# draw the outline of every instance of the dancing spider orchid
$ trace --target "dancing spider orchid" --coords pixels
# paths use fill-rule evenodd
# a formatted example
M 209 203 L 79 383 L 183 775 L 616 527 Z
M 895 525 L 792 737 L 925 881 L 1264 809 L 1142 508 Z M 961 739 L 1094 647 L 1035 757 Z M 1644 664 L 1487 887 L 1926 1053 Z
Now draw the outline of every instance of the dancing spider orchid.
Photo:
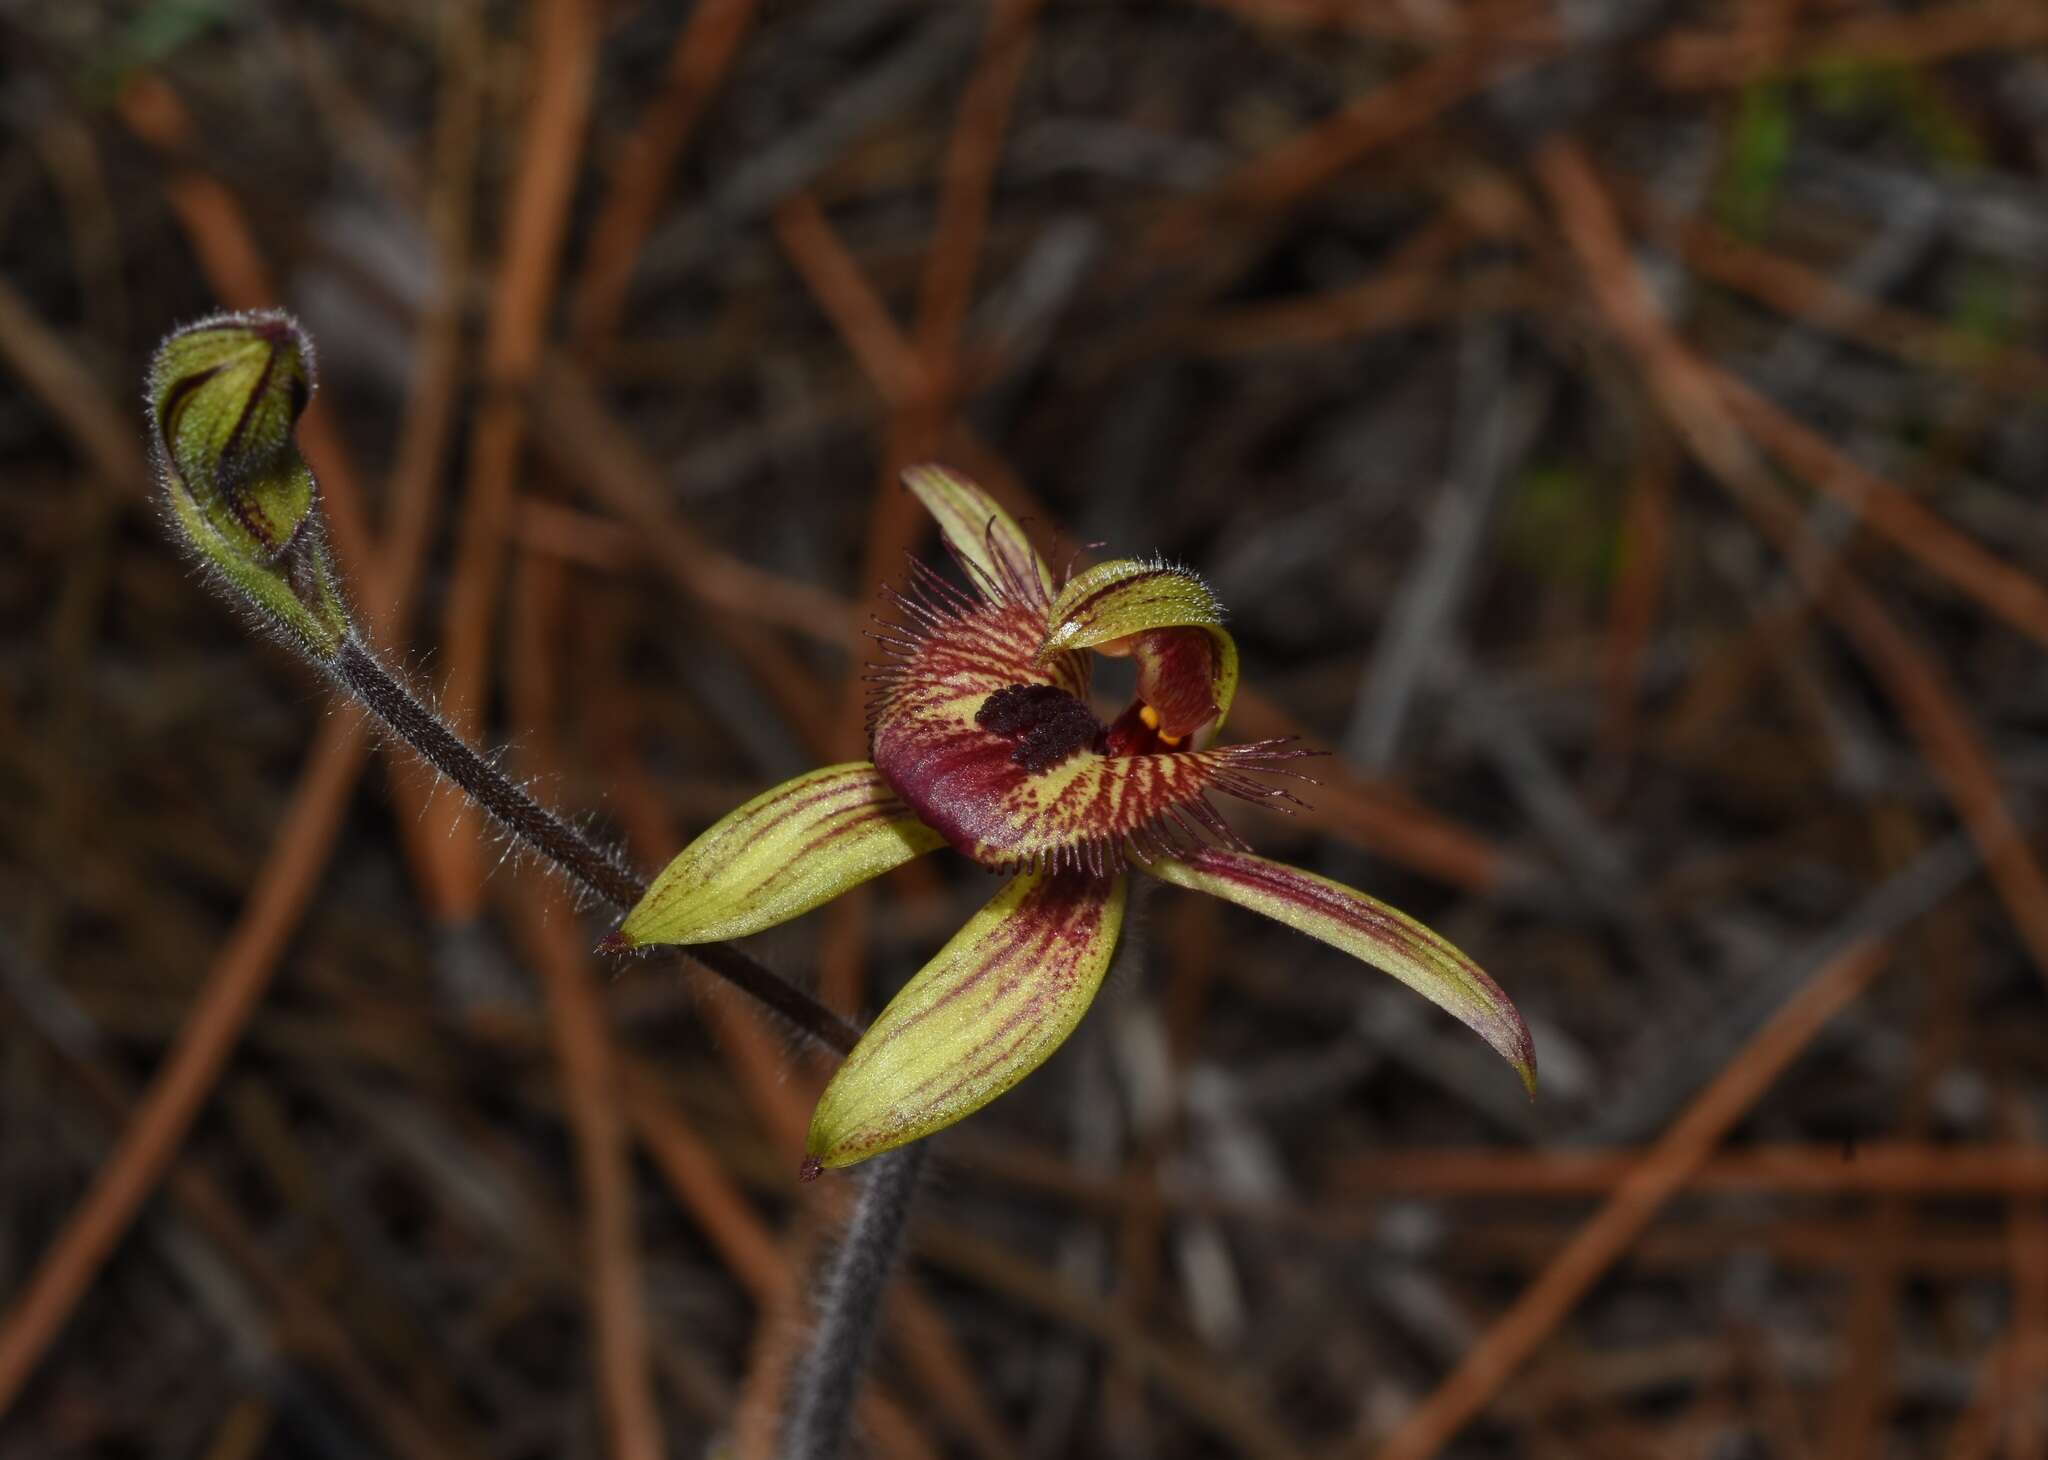
M 1270 782 L 1306 753 L 1278 740 L 1214 747 L 1237 683 L 1237 654 L 1212 594 L 1196 576 L 1157 562 L 1107 561 L 1058 585 L 1014 521 L 977 487 L 935 468 L 917 468 L 905 481 L 932 514 L 975 591 L 963 592 L 915 561 L 908 592 L 889 594 L 901 618 L 874 633 L 890 661 L 874 673 L 868 732 L 873 760 L 825 767 L 762 794 L 707 830 L 663 871 L 607 944 L 614 949 L 720 940 L 757 932 L 813 909 L 852 887 L 945 843 L 1010 879 L 888 1005 L 832 1078 L 812 1117 L 803 1174 L 851 1164 L 948 1126 L 1010 1089 L 1057 1049 L 1092 1002 L 1110 963 L 1126 905 L 1128 868 L 1262 912 L 1391 974 L 1470 1026 L 1534 1085 L 1534 1049 L 1515 1007 L 1487 975 L 1431 930 L 1349 887 L 1250 854 L 1206 799 L 1213 790 L 1252 800 L 1296 799 Z M 1106 727 L 1087 706 L 1091 651 L 1135 660 L 1137 699 Z

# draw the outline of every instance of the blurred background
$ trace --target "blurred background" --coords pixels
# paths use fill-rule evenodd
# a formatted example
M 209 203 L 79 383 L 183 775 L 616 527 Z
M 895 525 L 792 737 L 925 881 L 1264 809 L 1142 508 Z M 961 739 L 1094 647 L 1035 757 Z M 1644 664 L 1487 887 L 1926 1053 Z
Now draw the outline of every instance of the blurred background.
M 1161 890 L 1092 1016 L 1045 1070 L 937 1143 L 856 1441 L 876 1457 L 2048 1457 L 2048 880 L 2040 815 L 2048 772 L 2048 9 L 2034 0 L 962 0 L 6 3 L 0 17 L 0 1456 L 15 1457 L 648 1457 L 769 1454 L 785 1373 L 852 1179 L 793 1179 L 822 1064 L 681 958 L 602 967 L 589 918 L 207 591 L 165 539 L 150 500 L 138 384 L 159 334 L 216 308 L 287 304 L 318 339 L 322 389 L 301 430 L 362 615 L 395 660 L 550 800 L 621 840 L 649 870 L 739 800 L 810 765 L 861 755 L 861 630 L 877 586 L 938 545 L 895 473 L 936 458 L 987 484 L 1054 559 L 1161 552 L 1206 572 L 1231 610 L 1247 673 L 1235 734 L 1301 734 L 1332 751 L 1309 813 L 1229 813 L 1260 849 L 1364 886 L 1444 930 L 1500 979 L 1535 1029 L 1544 1085 L 1535 1103 L 1477 1039 L 1344 956 L 1216 902 Z M 756 954 L 863 1019 L 992 891 L 989 875 L 942 855 L 754 942 Z

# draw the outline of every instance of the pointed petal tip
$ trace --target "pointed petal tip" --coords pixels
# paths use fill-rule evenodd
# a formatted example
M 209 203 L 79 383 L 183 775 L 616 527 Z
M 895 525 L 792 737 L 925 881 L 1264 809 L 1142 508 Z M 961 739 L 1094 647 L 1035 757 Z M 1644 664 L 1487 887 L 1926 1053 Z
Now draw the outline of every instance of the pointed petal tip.
M 1294 867 L 1236 851 L 1208 848 L 1185 857 L 1162 856 L 1145 869 L 1162 880 L 1210 894 L 1271 917 L 1395 977 L 1468 1026 L 1515 1069 L 1532 1099 L 1536 1092 L 1536 1055 L 1528 1027 L 1505 992 L 1481 969 L 1445 939 L 1413 919 L 1355 889 Z
M 1425 989 L 1417 989 L 1464 1021 L 1510 1066 L 1519 1078 L 1529 1099 L 1533 1102 L 1538 1096 L 1538 1066 L 1532 1038 L 1518 1011 L 1502 992 L 1493 987 L 1498 1003 L 1493 1009 L 1461 1013 Z
M 595 951 L 600 954 L 610 956 L 621 956 L 637 951 L 640 945 L 620 928 L 608 934 L 597 943 Z
M 1525 1030 L 1522 1043 L 1523 1051 L 1520 1057 L 1511 1057 L 1510 1062 L 1522 1079 L 1527 1097 L 1534 1103 L 1538 1095 L 1538 1071 L 1533 1046 L 1528 1041 Z
M 803 1183 L 809 1183 L 817 1181 L 825 1168 L 822 1159 L 817 1155 L 807 1153 L 801 1160 L 798 1171 L 798 1180 Z
M 1494 1050 L 1512 1067 L 1523 1083 L 1528 1098 L 1533 1102 L 1538 1094 L 1538 1064 L 1532 1035 L 1518 1010 L 1503 992 L 1494 1027 L 1490 1029 L 1474 1027 Z
M 1473 1010 L 1469 1016 L 1452 1009 L 1518 1076 L 1528 1097 L 1533 1101 L 1538 1095 L 1539 1075 L 1537 1057 L 1532 1035 L 1520 1012 L 1492 980 L 1474 967 L 1491 997 L 1484 1009 Z

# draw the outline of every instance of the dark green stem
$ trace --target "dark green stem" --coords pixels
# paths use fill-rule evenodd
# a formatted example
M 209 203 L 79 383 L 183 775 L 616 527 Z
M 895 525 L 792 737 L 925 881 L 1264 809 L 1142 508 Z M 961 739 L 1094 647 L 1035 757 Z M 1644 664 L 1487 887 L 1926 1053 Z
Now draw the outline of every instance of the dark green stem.
M 826 1274 L 816 1327 L 793 1381 L 791 1407 L 782 1442 L 782 1460 L 836 1460 L 845 1452 L 853 1409 L 877 1329 L 887 1285 L 902 1250 L 907 1220 L 924 1159 L 926 1142 L 918 1141 L 868 1162 L 851 1222 Z

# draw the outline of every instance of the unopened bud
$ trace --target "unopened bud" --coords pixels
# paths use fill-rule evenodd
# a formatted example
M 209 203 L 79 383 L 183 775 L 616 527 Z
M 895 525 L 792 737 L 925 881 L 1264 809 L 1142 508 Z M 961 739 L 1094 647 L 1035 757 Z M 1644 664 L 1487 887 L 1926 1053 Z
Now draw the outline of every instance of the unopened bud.
M 293 428 L 310 399 L 313 383 L 310 343 L 295 321 L 280 311 L 218 315 L 174 332 L 161 344 L 151 366 L 147 384 L 155 464 L 180 535 L 196 557 L 263 621 L 320 662 L 331 661 L 352 631 L 318 512 L 316 481 L 293 440 Z

